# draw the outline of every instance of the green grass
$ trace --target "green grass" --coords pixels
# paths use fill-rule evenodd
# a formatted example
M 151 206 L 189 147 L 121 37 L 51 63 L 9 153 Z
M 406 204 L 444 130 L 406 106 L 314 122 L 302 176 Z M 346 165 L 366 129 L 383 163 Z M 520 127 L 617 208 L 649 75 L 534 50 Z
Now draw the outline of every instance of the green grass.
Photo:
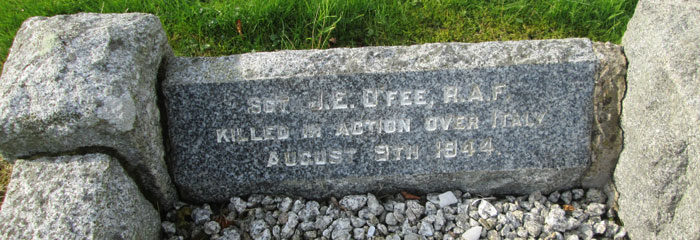
M 283 49 L 298 49 L 387 45 L 404 45 L 434 42 L 477 42 L 486 41 L 586 37 L 596 41 L 607 41 L 619 43 L 638 0 L 496 0 L 492 1 L 472 0 L 393 1 L 389 0 L 364 1 L 356 0 L 337 1 L 321 0 L 208 0 L 196 1 L 174 0 L 116 0 L 106 1 L 84 0 L 0 0 L 0 62 L 4 63 L 13 39 L 22 22 L 32 16 L 49 16 L 82 12 L 112 13 L 135 12 L 147 12 L 159 15 L 177 56 L 214 56 L 259 51 L 271 51 Z M 12 165 L 0 161 L 0 194 L 4 195 Z M 237 27 L 238 20 L 241 28 L 239 33 Z
M 6 189 L 10 179 L 12 170 L 12 165 L 0 158 L 0 206 L 4 200 L 5 192 L 6 194 L 7 189 Z M 0 208 L 1 210 L 1 205 Z
M 2 0 L 0 4 L 0 62 L 4 62 L 15 34 L 24 20 L 32 16 L 49 16 L 82 12 L 120 13 L 125 12 L 146 12 L 158 15 L 161 19 L 176 54 L 183 56 L 214 56 L 259 51 L 270 51 L 282 49 L 299 49 L 380 45 L 405 45 L 432 42 L 478 42 L 485 41 L 585 37 L 598 41 L 619 42 L 636 4 L 636 0 L 499 0 L 493 1 L 471 0 L 396 1 L 382 0 L 370 1 L 348 0 L 344 1 L 312 0 L 293 1 L 283 0 L 209 0 L 195 1 L 173 0 L 118 0 L 106 1 L 84 0 Z M 241 22 L 241 35 L 237 30 L 237 20 Z

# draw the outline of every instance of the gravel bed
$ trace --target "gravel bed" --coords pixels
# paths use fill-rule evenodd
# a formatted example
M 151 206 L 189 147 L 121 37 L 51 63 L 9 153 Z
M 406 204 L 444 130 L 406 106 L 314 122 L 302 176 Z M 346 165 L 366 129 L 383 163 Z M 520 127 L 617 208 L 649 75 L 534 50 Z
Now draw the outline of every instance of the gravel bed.
M 615 211 L 606 207 L 606 195 L 598 189 L 574 189 L 569 191 L 555 192 L 546 195 L 536 192 L 526 196 L 480 197 L 456 191 L 418 196 L 406 193 L 378 197 L 372 194 L 346 196 L 340 199 L 332 198 L 323 202 L 283 196 L 252 195 L 246 199 L 233 197 L 228 204 L 208 205 L 192 205 L 180 202 L 170 211 L 162 223 L 163 239 L 205 239 L 226 240 L 249 239 L 461 239 L 469 240 L 484 239 L 554 239 L 565 240 L 588 239 L 627 239 L 625 228 L 617 224 Z

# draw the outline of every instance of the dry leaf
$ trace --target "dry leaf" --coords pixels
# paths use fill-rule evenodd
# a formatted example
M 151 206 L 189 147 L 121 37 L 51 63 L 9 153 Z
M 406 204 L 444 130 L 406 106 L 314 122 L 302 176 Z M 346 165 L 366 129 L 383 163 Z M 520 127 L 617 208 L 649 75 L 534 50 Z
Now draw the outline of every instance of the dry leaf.
M 420 197 L 409 193 L 405 191 L 402 191 L 401 193 L 404 198 L 408 200 L 419 200 L 420 198 Z
M 573 205 L 565 204 L 564 203 L 563 208 L 566 211 L 574 211 L 575 209 Z
M 242 23 L 240 19 L 239 19 L 237 20 L 236 21 L 236 26 L 237 32 L 240 33 L 238 34 L 242 36 L 243 35 L 242 30 Z
M 226 228 L 232 225 L 233 225 L 234 222 L 232 221 L 228 221 L 226 218 L 226 217 L 220 215 L 215 218 L 215 221 L 218 222 L 222 229 Z
M 331 197 L 331 201 L 335 206 L 343 211 L 347 211 L 347 209 L 338 203 L 337 199 L 335 197 Z

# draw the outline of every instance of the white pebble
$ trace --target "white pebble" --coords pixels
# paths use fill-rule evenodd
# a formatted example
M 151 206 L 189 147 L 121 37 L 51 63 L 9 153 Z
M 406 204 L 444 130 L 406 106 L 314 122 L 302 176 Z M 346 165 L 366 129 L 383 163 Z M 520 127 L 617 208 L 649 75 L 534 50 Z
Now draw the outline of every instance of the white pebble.
M 482 231 L 482 227 L 478 226 L 476 226 L 471 228 L 462 234 L 461 237 L 462 240 L 478 240 L 480 236 Z
M 458 203 L 458 201 L 456 197 L 451 191 L 446 191 L 448 192 L 443 193 L 438 196 L 439 198 L 439 205 L 441 208 L 447 206 L 457 203 Z
M 482 200 L 478 207 L 478 212 L 481 218 L 487 219 L 495 216 L 499 213 L 498 212 L 494 206 L 490 203 L 488 201 Z

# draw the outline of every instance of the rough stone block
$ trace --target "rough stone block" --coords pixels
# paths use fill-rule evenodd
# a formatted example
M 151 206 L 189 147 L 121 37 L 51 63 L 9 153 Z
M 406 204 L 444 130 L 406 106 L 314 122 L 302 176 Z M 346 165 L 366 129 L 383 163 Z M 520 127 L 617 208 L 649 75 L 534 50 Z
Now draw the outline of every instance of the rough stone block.
M 695 239 L 700 235 L 700 161 L 700 1 L 656 1 L 640 0 L 633 16 L 628 25 L 622 42 L 629 62 L 627 82 L 628 86 L 623 105 L 621 122 L 625 134 L 624 145 L 614 177 L 619 193 L 619 215 L 632 239 L 657 239 L 662 238 Z
M 30 161 L 20 160 L 15 162 L 12 176 L 0 215 L 0 238 L 5 239 L 158 239 L 160 232 L 160 219 L 158 213 L 140 192 L 137 186 L 115 159 L 103 154 L 89 154 L 87 155 L 66 156 L 51 158 L 42 158 Z
M 378 192 L 403 189 L 421 192 L 431 192 L 455 189 L 478 193 L 524 193 L 536 190 L 547 191 L 579 185 L 591 164 L 591 139 L 593 122 L 594 92 L 599 61 L 590 41 L 585 38 L 541 41 L 494 42 L 472 44 L 444 43 L 410 46 L 275 52 L 247 54 L 215 58 L 174 58 L 167 61 L 163 87 L 166 103 L 174 180 L 184 198 L 200 201 L 227 201 L 229 196 L 256 193 L 285 193 L 315 198 L 371 191 Z
M 171 53 L 166 36 L 157 17 L 147 14 L 80 14 L 50 17 L 33 17 L 24 22 L 15 39 L 0 79 L 0 153 L 8 162 L 18 158 L 27 158 L 37 154 L 73 152 L 82 148 L 105 147 L 115 150 L 125 161 L 127 169 L 137 171 L 138 180 L 145 186 L 147 197 L 154 199 L 166 208 L 174 202 L 176 194 L 165 165 L 158 107 L 156 103 L 156 79 L 159 66 L 164 55 Z

